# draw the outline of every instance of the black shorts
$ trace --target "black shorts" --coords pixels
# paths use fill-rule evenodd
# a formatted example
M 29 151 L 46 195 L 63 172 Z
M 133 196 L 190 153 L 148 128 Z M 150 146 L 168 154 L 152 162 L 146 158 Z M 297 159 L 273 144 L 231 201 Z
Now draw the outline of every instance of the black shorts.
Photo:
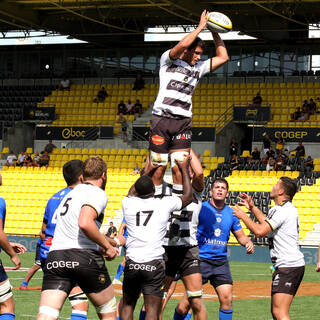
M 190 118 L 173 119 L 155 115 L 152 115 L 150 122 L 149 150 L 159 153 L 167 153 L 171 150 L 177 149 L 178 150 L 191 148 L 191 128 L 192 124 Z
M 227 259 L 214 260 L 208 259 L 200 259 L 200 266 L 202 277 L 202 284 L 204 284 L 210 281 L 211 285 L 215 288 L 221 285 L 228 284 L 232 285 L 233 283 L 232 277 L 228 261 Z
M 123 293 L 133 297 L 139 298 L 141 291 L 145 295 L 150 295 L 154 296 L 163 297 L 163 289 L 165 278 L 165 265 L 163 259 L 158 259 L 143 263 L 139 263 L 135 262 L 127 257 L 125 265 L 123 283 Z
M 300 266 L 302 267 L 290 267 L 276 268 L 275 272 L 273 273 L 272 280 L 272 284 L 271 295 L 278 293 L 284 293 L 292 295 L 295 295 L 299 287 L 303 277 L 304 276 L 305 266 Z
M 189 247 L 179 246 L 165 246 L 166 275 L 173 278 L 178 272 L 182 278 L 183 277 L 191 274 L 200 273 L 199 250 L 198 246 Z
M 41 266 L 40 255 L 40 243 L 38 242 L 36 246 L 35 260 L 34 264 L 40 266 Z
M 112 284 L 107 270 L 103 256 L 98 252 L 94 250 L 82 249 L 68 249 L 66 250 L 58 250 L 50 251 L 45 263 L 42 290 L 61 290 L 69 294 L 71 290 L 77 283 L 84 293 L 97 293 L 107 288 Z
M 0 261 L 0 282 L 2 282 L 8 279 L 8 277 L 6 273 L 1 260 Z

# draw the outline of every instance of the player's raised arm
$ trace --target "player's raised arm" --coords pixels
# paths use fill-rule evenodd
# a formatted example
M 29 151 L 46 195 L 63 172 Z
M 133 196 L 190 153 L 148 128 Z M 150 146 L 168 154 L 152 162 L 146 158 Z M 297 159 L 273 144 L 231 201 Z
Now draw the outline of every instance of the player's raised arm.
M 216 49 L 216 56 L 211 59 L 211 71 L 213 71 L 225 63 L 229 60 L 229 56 L 223 40 L 220 38 L 219 34 L 215 32 L 211 32 L 213 37 L 214 42 Z
M 200 160 L 191 148 L 190 153 L 191 158 L 190 163 L 190 165 L 193 172 L 192 182 L 192 186 L 196 191 L 201 192 L 204 188 L 204 177 L 202 165 Z
M 199 24 L 197 28 L 188 34 L 174 47 L 170 50 L 169 56 L 171 60 L 175 60 L 179 58 L 184 51 L 185 50 L 189 48 L 189 47 L 197 37 L 204 28 L 206 28 L 207 24 L 207 19 L 208 11 L 204 10 L 201 15 Z
M 189 175 L 190 156 L 188 156 L 182 161 L 177 161 L 177 164 L 180 170 L 182 175 L 183 185 L 183 195 L 181 196 L 182 204 L 182 208 L 186 206 L 192 202 L 193 197 L 192 192 L 192 188 Z

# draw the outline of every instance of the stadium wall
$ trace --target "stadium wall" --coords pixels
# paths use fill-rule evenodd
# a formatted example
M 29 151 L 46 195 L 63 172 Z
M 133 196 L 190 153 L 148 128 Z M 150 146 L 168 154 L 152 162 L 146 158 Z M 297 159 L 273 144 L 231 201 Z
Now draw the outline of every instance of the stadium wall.
M 271 263 L 270 260 L 268 247 L 262 246 L 255 246 L 255 252 L 252 256 L 245 253 L 245 249 L 241 246 L 228 246 L 228 257 L 230 261 L 249 262 L 258 262 Z M 39 237 L 31 237 L 13 236 L 9 236 L 9 241 L 16 242 L 23 244 L 27 249 L 27 250 L 31 252 L 35 252 L 36 247 Z M 302 252 L 304 253 L 306 264 L 317 264 L 318 248 L 310 248 L 304 247 L 306 248 L 302 248 Z

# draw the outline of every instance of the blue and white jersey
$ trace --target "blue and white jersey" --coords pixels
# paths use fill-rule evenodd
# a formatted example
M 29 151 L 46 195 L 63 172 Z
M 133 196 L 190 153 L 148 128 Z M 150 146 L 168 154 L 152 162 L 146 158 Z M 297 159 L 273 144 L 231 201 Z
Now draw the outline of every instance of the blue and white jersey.
M 213 207 L 211 203 L 208 201 L 202 204 L 202 208 L 199 215 L 199 222 L 197 232 L 197 237 L 199 248 L 199 256 L 200 258 L 216 260 L 227 258 L 227 244 L 230 236 L 230 232 L 237 231 L 242 229 L 239 219 L 233 215 L 233 209 L 226 204 L 222 210 Z
M 58 207 L 63 199 L 73 188 L 66 187 L 55 194 L 50 198 L 46 206 L 43 221 L 46 225 L 45 234 L 45 238 L 40 244 L 40 258 L 41 262 L 44 262 L 48 255 L 49 250 L 52 242 L 52 240 L 56 226 L 57 216 L 56 218 L 55 212 Z

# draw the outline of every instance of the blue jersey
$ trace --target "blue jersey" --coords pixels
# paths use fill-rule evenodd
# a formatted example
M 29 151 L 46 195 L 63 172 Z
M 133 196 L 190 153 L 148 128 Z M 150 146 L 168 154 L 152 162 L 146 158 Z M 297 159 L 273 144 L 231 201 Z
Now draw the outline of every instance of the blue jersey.
M 6 204 L 4 198 L 0 197 L 0 219 L 2 219 L 2 228 L 4 229 L 6 214 Z
M 233 209 L 226 205 L 221 210 L 213 207 L 211 203 L 208 201 L 202 204 L 202 208 L 199 215 L 199 222 L 197 232 L 197 237 L 199 248 L 199 256 L 200 258 L 216 260 L 227 258 L 227 244 L 230 236 L 230 232 L 236 231 L 242 229 L 239 219 L 233 215 Z
M 56 217 L 54 214 L 60 203 L 62 201 L 66 194 L 68 194 L 72 189 L 73 188 L 66 187 L 55 194 L 50 198 L 45 209 L 45 211 L 43 219 L 43 223 L 47 224 L 46 225 L 46 228 L 44 232 L 45 234 L 45 239 L 42 241 L 40 249 L 40 259 L 42 263 L 44 262 L 47 257 L 50 248 L 56 225 L 56 221 L 57 221 Z

